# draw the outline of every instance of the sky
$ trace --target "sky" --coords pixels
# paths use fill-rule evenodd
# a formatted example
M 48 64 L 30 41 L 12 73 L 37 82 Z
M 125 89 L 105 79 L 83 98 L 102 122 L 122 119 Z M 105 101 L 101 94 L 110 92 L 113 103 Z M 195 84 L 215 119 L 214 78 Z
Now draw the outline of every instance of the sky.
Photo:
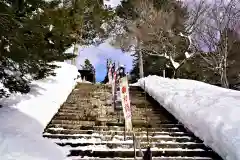
M 83 65 L 85 60 L 85 59 L 89 59 L 91 63 L 92 63 L 96 70 L 96 78 L 97 82 L 99 82 L 103 80 L 106 74 L 106 65 L 107 59 L 111 59 L 117 63 L 118 63 L 119 61 L 120 65 L 125 65 L 126 67 L 126 72 L 128 72 L 132 69 L 132 65 L 133 57 L 129 54 L 131 53 L 123 53 L 120 49 L 116 49 L 112 47 L 108 42 L 100 44 L 98 47 L 91 46 L 85 47 L 79 47 L 79 50 L 78 55 L 76 59 L 76 65 L 78 69 L 81 69 L 81 65 Z M 71 47 L 65 52 L 69 53 L 73 53 L 73 47 Z
M 122 64 L 126 66 L 126 70 L 127 72 L 131 70 L 132 68 L 132 63 L 133 57 L 128 53 L 123 53 L 120 49 L 116 49 L 107 43 L 103 43 L 97 47 L 93 47 L 81 48 L 79 50 L 79 54 L 77 58 L 76 63 L 77 67 L 80 68 L 81 64 L 84 64 L 85 59 L 89 59 L 91 63 L 92 63 L 96 70 L 96 79 L 98 82 L 103 80 L 106 74 L 106 65 L 107 59 L 111 59 L 116 62 Z

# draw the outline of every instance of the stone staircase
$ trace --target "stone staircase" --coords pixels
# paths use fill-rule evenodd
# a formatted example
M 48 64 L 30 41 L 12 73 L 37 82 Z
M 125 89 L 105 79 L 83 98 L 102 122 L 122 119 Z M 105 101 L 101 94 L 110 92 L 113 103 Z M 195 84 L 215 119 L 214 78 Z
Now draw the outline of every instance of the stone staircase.
M 105 85 L 79 84 L 69 96 L 66 102 L 61 107 L 56 115 L 52 119 L 44 131 L 43 136 L 62 147 L 66 152 L 67 159 L 73 160 L 90 159 L 106 160 L 119 159 L 133 159 L 134 155 L 133 136 L 129 133 L 124 133 L 123 115 L 121 111 L 114 111 L 114 110 L 111 104 L 111 89 Z M 139 143 L 143 153 L 149 145 L 152 151 L 153 159 L 160 160 L 188 160 L 192 159 L 203 160 L 211 159 L 218 160 L 222 159 L 210 149 L 203 144 L 202 141 L 195 137 L 192 133 L 188 131 L 170 114 L 154 100 L 137 87 L 130 87 L 131 104 L 133 111 L 133 125 L 137 141 L 141 142 Z M 137 150 L 137 155 L 140 155 L 138 148 Z M 141 157 L 136 158 L 141 160 Z

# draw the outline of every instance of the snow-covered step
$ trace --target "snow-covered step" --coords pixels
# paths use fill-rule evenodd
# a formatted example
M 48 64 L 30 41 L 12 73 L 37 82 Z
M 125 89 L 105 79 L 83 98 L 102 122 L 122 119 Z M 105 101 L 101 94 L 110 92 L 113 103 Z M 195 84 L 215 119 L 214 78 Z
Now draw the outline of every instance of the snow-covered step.
M 76 129 L 80 130 L 88 130 L 105 131 L 111 131 L 109 130 L 115 131 L 113 130 L 120 131 L 124 131 L 124 126 L 114 126 L 114 123 L 110 124 L 107 124 L 110 126 L 95 126 L 90 124 L 93 122 L 85 123 L 76 123 L 72 122 L 73 124 L 64 124 L 66 129 L 68 129 L 69 126 L 70 131 L 73 127 L 74 130 L 77 126 L 78 128 Z M 134 127 L 134 131 L 138 132 L 141 131 L 146 131 L 148 130 L 150 132 L 163 132 L 163 131 L 167 132 L 171 131 L 172 132 L 176 132 L 180 131 L 178 126 L 168 127 L 164 128 L 166 127 L 151 128 L 147 128 L 146 126 L 142 127 Z M 47 126 L 53 128 L 55 124 L 53 125 L 51 124 Z M 61 128 L 63 128 L 61 124 L 56 125 Z M 68 127 L 66 126 L 68 125 Z M 74 125 L 75 124 L 77 125 Z
M 62 112 L 58 112 L 57 116 L 56 114 L 56 119 L 65 120 L 83 120 L 81 121 L 87 120 L 91 121 L 92 120 L 96 120 L 99 118 L 97 117 L 86 117 L 85 118 L 84 113 L 79 113 L 75 112 L 77 113 Z M 132 113 L 134 114 L 138 114 L 138 116 L 132 118 L 134 119 L 131 120 L 135 121 L 146 120 L 147 117 L 146 116 L 144 111 L 141 113 Z M 147 115 L 150 117 L 151 115 L 151 120 L 157 122 L 161 121 L 162 120 L 167 121 L 160 117 L 159 116 L 156 112 L 155 114 L 151 114 Z M 117 121 L 118 117 L 115 115 L 108 115 L 107 121 Z
M 75 156 L 71 156 L 73 157 L 69 157 L 64 160 L 142 160 L 142 157 L 136 157 L 136 159 L 134 158 L 121 158 L 119 157 L 109 158 L 91 157 L 85 157 Z M 206 157 L 182 157 L 178 156 L 174 157 L 167 157 L 161 156 L 163 157 L 152 157 L 152 160 L 212 160 L 212 158 Z
M 191 149 L 200 149 L 209 150 L 204 144 L 200 143 L 166 143 L 162 142 L 158 143 L 152 143 L 149 145 L 149 143 L 145 142 L 141 142 L 140 144 L 141 148 L 147 148 L 148 146 L 155 148 L 153 147 L 162 148 L 174 148 Z M 81 146 L 89 146 L 96 145 L 94 146 L 101 145 L 105 145 L 110 148 L 121 148 L 119 147 L 126 148 L 133 148 L 133 143 L 127 143 L 121 142 L 123 143 L 117 143 L 101 142 L 91 143 L 71 142 L 59 142 L 55 144 L 58 144 L 60 146 L 71 146 L 73 148 Z
M 78 134 L 83 132 L 83 130 L 79 129 L 68 129 L 60 130 L 48 129 L 44 132 L 46 132 L 54 134 Z M 160 130 L 159 128 L 158 132 L 179 132 L 181 131 L 177 128 L 163 128 Z
M 116 123 L 117 126 L 118 124 L 118 117 L 115 116 L 115 118 L 107 117 L 106 118 L 104 121 L 102 119 L 101 121 L 99 117 L 82 117 L 77 115 L 75 116 L 66 116 L 60 115 L 62 116 L 57 116 L 52 123 L 58 124 L 60 123 L 64 123 L 64 121 L 70 121 L 68 120 L 75 121 L 89 121 L 102 122 L 111 123 L 109 122 Z M 150 118 L 146 119 L 147 118 L 143 115 L 140 117 L 136 117 L 132 119 L 133 123 L 136 127 L 142 127 L 140 126 L 146 125 L 146 121 Z M 158 125 L 169 123 L 173 122 L 172 121 L 164 120 L 166 119 L 161 119 L 156 117 L 155 119 L 154 116 L 151 120 L 153 124 Z M 120 124 L 118 125 L 123 125 L 121 124 Z
M 85 138 L 79 139 L 48 139 L 55 143 L 65 143 L 80 144 L 84 145 L 93 144 L 97 145 L 100 144 L 107 144 L 105 145 L 112 144 L 125 144 L 123 145 L 133 144 L 133 140 L 127 140 L 123 141 L 118 139 L 114 139 L 107 141 L 103 141 L 99 138 L 95 138 L 93 137 L 90 139 L 83 139 Z M 163 139 L 159 142 L 152 142 L 150 143 L 146 141 L 142 141 L 139 143 L 144 144 L 154 145 L 163 144 L 167 144 L 165 145 L 172 144 L 179 144 L 179 145 L 183 144 L 190 145 L 195 145 L 193 144 L 199 145 L 203 143 L 193 142 L 182 142 L 168 141 Z M 209 150 L 208 148 L 207 150 Z
M 53 124 L 74 124 L 72 125 L 76 124 L 86 126 L 91 126 L 95 125 L 95 121 L 90 121 L 76 120 L 70 120 L 72 119 L 68 120 L 64 120 L 54 119 L 50 122 Z
M 143 106 L 144 108 L 137 106 L 139 107 L 135 107 L 135 105 L 133 105 L 133 110 L 134 108 L 133 112 L 140 112 L 140 113 L 144 111 L 148 112 L 152 114 L 156 114 L 155 113 L 157 114 L 162 112 L 163 110 L 164 109 L 158 108 L 151 108 L 150 106 L 146 108 L 145 105 Z M 77 113 L 82 113 L 82 111 L 80 110 L 75 110 L 76 107 L 79 106 L 78 108 L 82 108 L 81 107 L 78 103 L 78 105 L 70 104 L 72 105 L 64 106 L 64 107 L 59 109 L 60 114 L 61 113 L 65 112 L 66 113 L 72 114 Z M 109 106 L 106 107 L 111 107 L 109 103 L 104 104 Z
M 162 135 L 179 136 L 190 136 L 193 134 L 191 133 L 182 132 L 178 131 L 174 132 L 158 131 L 148 131 L 150 132 L 144 131 L 140 131 L 135 133 L 136 136 L 143 136 L 150 135 L 148 136 L 158 135 Z M 78 130 L 78 134 L 94 134 L 111 135 L 127 135 L 131 135 L 133 134 L 128 132 L 124 133 L 124 131 L 118 130 L 110 130 L 106 131 L 94 130 Z M 47 128 L 45 131 L 45 133 L 56 134 L 63 134 L 65 133 L 60 131 L 67 131 L 70 129 L 60 128 Z M 57 132 L 58 131 L 60 132 Z
M 50 128 L 57 128 L 61 127 L 59 128 L 70 129 L 78 129 L 85 128 L 81 126 L 83 125 L 78 124 L 70 125 L 72 124 L 55 124 L 51 123 L 47 126 Z M 159 127 L 164 128 L 173 128 L 177 127 L 182 129 L 185 128 L 181 125 L 183 124 L 159 124 Z M 119 126 L 115 126 L 115 128 L 119 128 Z M 156 129 L 158 128 L 154 128 L 154 130 Z M 122 129 L 121 125 L 120 128 Z M 90 126 L 89 128 L 91 128 Z M 139 129 L 138 127 L 137 129 Z
M 66 116 L 58 116 L 54 119 L 53 119 L 51 123 L 58 124 L 67 124 L 71 123 L 69 124 L 75 123 L 73 124 L 86 123 L 83 121 L 93 121 L 93 122 L 98 120 L 98 117 L 91 117 L 87 118 L 77 117 L 76 116 L 74 117 L 68 116 L 70 117 Z M 143 120 L 139 117 L 140 118 L 137 117 L 133 118 L 133 125 L 137 126 L 135 127 L 140 127 L 144 125 L 146 125 L 146 120 L 143 119 Z M 171 121 L 163 119 L 157 119 L 159 120 L 153 119 L 152 122 L 152 124 L 158 125 L 165 124 L 173 123 L 173 121 Z M 112 123 L 116 123 L 117 124 L 118 119 L 107 119 L 109 120 L 105 119 L 108 120 L 105 122 L 111 122 L 112 120 Z M 116 118 L 118 118 L 117 116 Z M 176 124 L 176 121 L 175 122 Z
M 84 135 L 83 134 L 75 135 L 56 134 L 55 134 L 45 134 L 42 136 L 48 138 L 71 139 L 92 139 L 92 138 L 96 139 L 97 138 L 102 140 L 100 141 L 109 141 L 113 139 L 116 139 L 124 141 L 124 136 L 115 135 L 111 136 L 103 136 L 95 135 L 93 136 L 88 134 Z M 162 140 L 166 141 L 183 142 L 194 142 L 198 143 L 202 141 L 199 141 L 199 140 L 192 137 L 186 136 L 180 136 L 176 137 L 167 135 L 159 135 L 155 136 L 136 136 L 137 139 L 141 139 L 141 141 L 148 141 L 148 140 L 152 142 L 161 142 Z M 131 140 L 132 138 L 132 136 L 127 136 L 126 135 L 125 140 Z
M 87 147 L 85 148 L 82 147 L 78 149 L 70 149 L 69 156 L 80 156 L 85 157 L 83 156 L 92 157 L 110 158 L 119 157 L 126 158 L 130 158 L 134 157 L 134 150 L 132 149 L 126 149 L 122 148 L 116 149 L 106 149 L 105 151 L 102 145 L 99 149 L 93 148 L 97 146 L 91 146 L 92 149 L 87 149 Z M 157 148 L 153 148 L 151 149 L 152 153 L 152 156 L 156 157 L 160 157 L 163 156 L 167 157 L 172 156 L 170 157 L 179 156 L 186 156 L 191 157 L 195 156 L 202 157 L 210 157 L 212 154 L 211 150 L 206 152 L 206 151 L 199 149 L 190 150 L 192 149 L 173 148 L 163 148 L 165 149 Z M 137 151 L 137 154 L 140 155 L 140 153 L 141 152 Z M 142 149 L 143 153 L 145 150 L 146 149 Z
M 151 120 L 151 123 L 148 122 L 148 123 L 145 121 L 133 119 L 132 121 L 134 129 L 135 128 L 151 127 L 152 129 L 152 126 L 158 126 L 159 130 L 160 129 L 165 127 L 161 125 L 165 124 L 170 124 L 174 122 L 167 120 L 158 120 L 160 121 Z M 107 122 L 106 125 L 109 126 L 119 126 L 121 127 L 122 126 L 123 128 L 124 124 L 125 123 L 113 122 Z M 171 128 L 176 128 L 177 126 L 173 127 Z
M 144 111 L 151 112 L 155 113 L 153 112 L 162 113 L 160 112 L 164 110 L 161 108 L 152 108 L 152 106 L 150 105 L 145 106 L 145 104 L 141 103 L 136 105 L 136 104 L 131 103 L 132 105 L 133 110 L 134 108 L 133 112 L 140 112 Z M 68 111 L 70 113 L 75 113 L 73 112 L 73 108 L 77 107 L 80 108 L 81 108 L 82 105 L 80 105 L 86 103 L 85 101 L 84 103 L 74 104 L 75 103 L 70 103 L 67 105 L 59 109 L 59 111 L 63 112 Z M 105 106 L 106 105 L 108 106 L 106 107 L 111 107 L 112 103 L 111 105 L 109 100 L 108 102 L 103 102 Z M 76 112 L 80 112 L 78 109 Z

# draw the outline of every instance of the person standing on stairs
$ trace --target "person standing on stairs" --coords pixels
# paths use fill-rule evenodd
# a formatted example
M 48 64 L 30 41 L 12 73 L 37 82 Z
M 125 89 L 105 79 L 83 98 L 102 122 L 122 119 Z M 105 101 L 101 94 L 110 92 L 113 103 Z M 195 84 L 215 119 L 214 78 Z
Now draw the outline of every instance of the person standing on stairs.
M 125 70 L 125 66 L 124 65 L 120 65 L 119 70 L 119 77 L 121 78 L 125 76 L 126 76 Z
M 144 152 L 143 160 L 152 160 L 152 153 L 149 145 L 148 147 L 145 153 Z
M 114 78 L 115 68 L 116 70 L 115 62 L 114 62 L 111 67 L 111 71 L 112 79 Z

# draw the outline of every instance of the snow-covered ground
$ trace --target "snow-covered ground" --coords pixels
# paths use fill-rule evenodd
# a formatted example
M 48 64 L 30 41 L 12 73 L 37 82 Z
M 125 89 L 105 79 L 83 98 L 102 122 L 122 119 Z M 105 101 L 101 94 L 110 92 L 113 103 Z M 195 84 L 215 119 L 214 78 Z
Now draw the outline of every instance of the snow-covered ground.
M 60 160 L 65 158 L 64 152 L 55 144 L 47 140 L 42 138 L 42 133 L 47 124 L 53 116 L 57 111 L 62 103 L 66 100 L 68 96 L 76 84 L 78 80 L 76 79 L 79 74 L 77 68 L 71 65 L 61 62 L 56 62 L 57 65 L 61 66 L 61 68 L 57 68 L 55 72 L 57 75 L 55 77 L 51 76 L 45 79 L 32 82 L 31 87 L 31 92 L 25 95 L 17 94 L 12 95 L 8 98 L 0 99 L 0 104 L 3 106 L 0 110 L 0 160 L 6 160 Z
M 140 85 L 143 89 L 145 84 L 145 90 L 164 107 L 197 136 L 203 140 L 205 144 L 209 146 L 217 152 L 223 159 L 230 160 L 240 160 L 240 92 L 222 88 L 193 80 L 179 79 L 169 79 L 156 76 L 150 76 L 139 80 L 136 85 Z

